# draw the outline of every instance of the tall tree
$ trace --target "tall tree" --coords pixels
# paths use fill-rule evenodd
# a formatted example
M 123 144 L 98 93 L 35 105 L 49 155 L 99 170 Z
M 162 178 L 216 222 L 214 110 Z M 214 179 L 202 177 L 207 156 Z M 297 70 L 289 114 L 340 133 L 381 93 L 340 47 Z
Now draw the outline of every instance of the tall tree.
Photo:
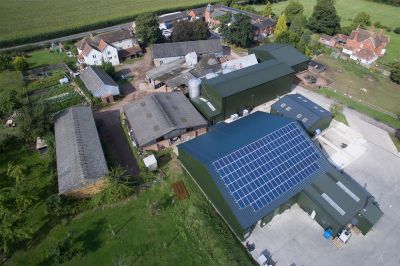
M 233 22 L 226 24 L 221 24 L 221 32 L 224 37 L 229 43 L 242 47 L 248 47 L 251 45 L 253 38 L 253 28 L 251 22 L 251 18 L 243 14 L 238 13 L 233 16 Z
M 272 5 L 270 1 L 268 1 L 263 11 L 262 12 L 262 16 L 267 17 L 268 17 L 272 16 L 273 12 L 272 9 Z
M 116 80 L 117 76 L 115 68 L 112 64 L 111 62 L 104 62 L 103 60 L 101 67 L 109 76 L 111 76 L 112 79 Z
M 1 54 L 0 55 L 0 71 L 2 71 L 8 69 L 12 66 L 11 61 L 12 61 L 11 56 L 8 55 L 4 53 L 3 53 Z
M 142 42 L 151 44 L 161 42 L 163 39 L 161 30 L 159 28 L 158 19 L 156 15 L 152 14 L 145 14 L 138 16 L 136 20 L 136 28 L 135 32 L 137 37 L 142 40 Z
M 294 17 L 290 25 L 289 30 L 290 32 L 294 32 L 300 35 L 302 34 L 303 28 L 303 21 L 301 15 L 296 15 L 298 16 Z
M 279 17 L 275 28 L 274 33 L 275 38 L 277 38 L 283 33 L 287 31 L 287 24 L 286 17 L 285 13 L 282 13 Z
M 390 79 L 394 82 L 398 84 L 400 84 L 400 62 L 397 62 L 392 64 L 392 68 L 390 76 Z
M 318 0 L 314 8 L 312 15 L 309 20 L 309 28 L 313 31 L 319 33 L 324 33 L 329 35 L 333 35 L 340 31 L 340 18 L 337 14 L 336 9 L 332 0 Z
M 304 8 L 302 4 L 299 1 L 295 0 L 291 0 L 285 9 L 284 12 L 288 21 L 290 24 L 295 17 L 303 14 Z
M 202 20 L 196 20 L 192 22 L 190 21 L 181 21 L 175 24 L 173 29 L 172 40 L 175 42 L 189 41 L 200 40 L 206 40 L 209 34 L 208 28 L 206 22 Z

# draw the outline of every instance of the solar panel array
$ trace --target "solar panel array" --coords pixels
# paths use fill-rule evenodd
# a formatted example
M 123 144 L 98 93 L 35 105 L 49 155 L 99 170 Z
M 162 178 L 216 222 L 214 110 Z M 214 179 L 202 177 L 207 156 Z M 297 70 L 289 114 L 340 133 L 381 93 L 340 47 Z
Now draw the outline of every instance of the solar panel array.
M 242 209 L 251 206 L 255 212 L 261 209 L 269 204 L 291 189 L 297 186 L 313 174 L 319 167 L 317 161 L 320 157 L 316 149 L 302 133 L 295 122 L 293 122 L 217 160 L 213 162 L 213 165 L 241 210 Z

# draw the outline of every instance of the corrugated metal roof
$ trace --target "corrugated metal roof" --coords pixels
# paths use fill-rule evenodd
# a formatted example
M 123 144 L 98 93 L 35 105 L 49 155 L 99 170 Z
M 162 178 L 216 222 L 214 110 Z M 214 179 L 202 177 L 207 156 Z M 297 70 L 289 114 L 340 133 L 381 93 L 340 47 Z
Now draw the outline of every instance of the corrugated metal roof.
M 300 94 L 288 94 L 283 97 L 273 104 L 271 108 L 277 111 L 283 115 L 283 116 L 298 120 L 300 122 L 307 128 L 311 127 L 321 119 L 329 117 L 330 119 L 333 115 L 328 111 L 307 98 Z
M 290 45 L 277 43 L 273 43 L 275 44 L 269 44 L 252 48 L 250 50 L 251 52 L 255 52 L 258 57 L 263 60 L 267 60 L 272 59 L 269 57 L 265 58 L 261 55 L 257 54 L 257 51 L 269 53 L 272 57 L 292 67 L 299 64 L 309 61 L 309 59 L 295 48 Z
M 170 43 L 154 44 L 152 47 L 153 58 L 155 59 L 159 58 L 176 57 L 184 56 L 191 52 L 195 52 L 199 55 L 207 54 L 222 53 L 223 49 L 219 39 L 212 39 L 208 40 L 204 40 L 181 42 Z
M 207 125 L 207 121 L 203 118 L 191 104 L 187 98 L 180 92 L 173 92 L 169 93 L 157 93 L 135 101 L 123 108 L 127 119 L 130 125 L 136 140 L 140 146 L 145 146 L 154 142 L 159 138 L 175 130 L 182 129 L 199 127 Z
M 87 89 L 93 93 L 97 91 L 104 85 L 114 86 L 119 87 L 117 83 L 103 70 L 102 69 L 95 66 L 88 66 L 86 70 L 80 75 L 80 77 Z
M 262 63 L 247 67 L 240 70 L 225 74 L 211 79 L 205 80 L 202 83 L 202 85 L 207 85 L 213 88 L 217 93 L 223 97 L 226 97 L 268 82 L 274 80 L 278 79 L 284 76 L 294 73 L 293 69 L 292 69 L 287 65 L 276 60 L 269 60 Z
M 59 114 L 55 123 L 55 136 L 57 164 L 59 193 L 62 194 L 72 190 L 78 189 L 94 183 L 107 174 L 108 170 L 91 109 L 88 107 L 72 107 Z
M 250 208 L 240 209 L 233 196 L 229 192 L 222 179 L 213 166 L 213 162 L 243 147 L 248 145 L 261 138 L 295 121 L 291 119 L 260 112 L 256 112 L 231 123 L 219 123 L 211 128 L 208 133 L 188 142 L 179 145 L 179 149 L 183 150 L 199 161 L 206 167 L 214 182 L 241 226 L 245 229 L 252 225 L 299 192 L 329 169 L 330 165 L 324 156 L 315 146 L 307 134 L 297 122 L 296 124 L 301 133 L 300 138 L 308 142 L 315 150 L 319 155 L 317 162 L 319 166 L 318 170 L 304 181 L 287 192 L 282 194 L 270 204 L 262 208 L 258 211 L 254 211 Z

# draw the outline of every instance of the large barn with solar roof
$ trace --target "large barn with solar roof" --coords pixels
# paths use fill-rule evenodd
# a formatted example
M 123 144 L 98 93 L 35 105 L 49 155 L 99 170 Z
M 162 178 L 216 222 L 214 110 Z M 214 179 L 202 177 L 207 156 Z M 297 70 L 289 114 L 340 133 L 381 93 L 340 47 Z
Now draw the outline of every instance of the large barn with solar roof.
M 267 223 L 277 214 L 297 203 L 309 214 L 315 212 L 314 219 L 326 229 L 330 227 L 335 235 L 348 223 L 356 221 L 362 233 L 367 233 L 382 214 L 372 197 L 361 187 L 349 177 L 337 171 L 314 144 L 298 121 L 292 119 L 260 112 L 256 112 L 231 123 L 219 123 L 211 128 L 208 133 L 178 146 L 179 158 L 185 168 L 190 174 L 221 216 L 240 239 L 245 239 L 259 221 L 262 226 Z

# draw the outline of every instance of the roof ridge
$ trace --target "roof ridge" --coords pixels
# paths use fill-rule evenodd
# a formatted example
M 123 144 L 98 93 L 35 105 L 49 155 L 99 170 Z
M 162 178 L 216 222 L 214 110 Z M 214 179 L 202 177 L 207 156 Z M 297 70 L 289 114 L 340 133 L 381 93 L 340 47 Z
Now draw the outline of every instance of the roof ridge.
M 175 125 L 170 117 L 167 112 L 166 112 L 164 107 L 162 103 L 158 98 L 159 95 L 157 93 L 152 95 L 153 100 L 157 103 L 158 108 L 163 116 L 167 122 L 172 128 L 176 128 L 176 125 Z
M 79 157 L 78 160 L 78 164 L 80 167 L 81 177 L 83 180 L 85 176 L 88 176 L 88 169 L 86 160 L 85 155 L 85 150 L 83 149 L 82 136 L 80 128 L 78 121 L 80 118 L 78 114 L 77 113 L 77 108 L 71 108 L 71 117 L 73 125 L 73 129 L 75 133 L 74 135 L 76 139 L 74 140 L 77 140 L 73 143 L 75 144 L 75 148 Z

